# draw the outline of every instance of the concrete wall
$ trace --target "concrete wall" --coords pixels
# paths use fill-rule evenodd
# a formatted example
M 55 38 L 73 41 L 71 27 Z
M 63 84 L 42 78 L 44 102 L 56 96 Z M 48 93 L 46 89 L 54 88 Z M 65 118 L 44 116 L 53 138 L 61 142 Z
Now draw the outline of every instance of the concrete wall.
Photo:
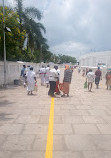
M 6 73 L 7 71 L 6 76 L 7 80 L 6 83 L 8 84 L 12 84 L 13 83 L 15 79 L 20 79 L 21 70 L 24 64 L 25 65 L 27 65 L 25 66 L 29 65 L 33 67 L 35 72 L 36 72 L 36 75 L 38 73 L 39 69 L 41 66 L 41 64 L 31 63 L 26 62 L 28 63 L 11 62 L 7 62 L 6 67 Z M 4 84 L 4 62 L 0 62 L 0 86 Z
M 105 65 L 105 67 L 101 67 L 101 72 L 102 70 L 103 77 L 105 77 L 107 70 L 108 67 L 111 67 L 111 51 L 106 51 L 104 52 L 98 52 L 86 54 L 82 56 L 81 55 L 79 62 L 80 60 L 80 66 L 82 69 L 89 68 L 90 68 L 95 72 L 97 68 L 99 62 L 100 63 L 104 63 Z
M 106 68 L 107 67 L 111 66 L 111 51 L 106 51 L 104 52 L 98 52 L 86 54 L 82 56 L 81 55 L 79 62 L 80 60 L 80 66 L 88 66 L 97 67 L 98 63 L 102 63 L 106 64 Z

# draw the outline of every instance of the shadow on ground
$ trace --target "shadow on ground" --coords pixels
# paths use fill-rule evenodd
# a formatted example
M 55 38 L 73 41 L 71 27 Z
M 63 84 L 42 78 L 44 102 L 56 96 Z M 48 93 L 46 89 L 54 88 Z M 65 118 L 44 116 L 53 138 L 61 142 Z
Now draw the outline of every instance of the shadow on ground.
M 10 105 L 15 103 L 16 102 L 11 102 L 7 100 L 2 100 L 4 101 L 0 101 L 0 107 L 2 107 Z
M 0 121 L 4 121 L 11 120 L 14 118 L 12 117 L 13 118 L 9 117 L 11 118 L 7 117 L 13 115 L 10 113 L 8 114 L 4 113 L 0 113 Z

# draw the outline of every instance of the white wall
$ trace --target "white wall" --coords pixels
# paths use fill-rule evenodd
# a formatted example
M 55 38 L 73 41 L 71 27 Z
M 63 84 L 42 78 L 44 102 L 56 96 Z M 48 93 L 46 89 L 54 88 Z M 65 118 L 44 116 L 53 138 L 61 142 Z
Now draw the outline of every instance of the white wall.
M 7 78 L 6 83 L 9 84 L 13 83 L 15 79 L 20 79 L 21 70 L 23 66 L 23 65 L 27 65 L 25 66 L 29 65 L 33 67 L 35 72 L 37 73 L 35 74 L 37 74 L 41 65 L 42 64 L 31 63 L 27 63 L 29 62 L 25 63 L 11 62 L 7 62 L 6 67 L 6 80 Z M 0 62 L 0 86 L 4 84 L 4 62 Z
M 80 60 L 80 66 L 88 66 L 97 67 L 98 63 L 105 63 L 106 64 L 106 68 L 107 67 L 111 66 L 111 51 L 107 51 L 105 52 L 98 52 L 86 54 L 82 56 L 81 56 L 79 60 Z

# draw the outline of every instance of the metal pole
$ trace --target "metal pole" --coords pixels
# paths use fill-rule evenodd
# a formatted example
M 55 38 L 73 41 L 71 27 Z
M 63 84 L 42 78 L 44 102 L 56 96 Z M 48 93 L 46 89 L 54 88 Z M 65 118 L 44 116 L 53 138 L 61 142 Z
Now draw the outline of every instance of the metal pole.
M 6 87 L 6 49 L 5 36 L 5 13 L 4 4 L 4 0 L 3 1 L 3 27 L 4 41 L 4 87 Z
M 44 45 L 41 45 L 40 56 L 40 64 L 42 61 L 42 46 Z

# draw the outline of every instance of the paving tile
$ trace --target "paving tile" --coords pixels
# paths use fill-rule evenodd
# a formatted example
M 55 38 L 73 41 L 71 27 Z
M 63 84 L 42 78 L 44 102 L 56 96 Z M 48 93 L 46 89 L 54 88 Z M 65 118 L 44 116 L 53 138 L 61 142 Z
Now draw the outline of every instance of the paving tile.
M 24 128 L 23 134 L 46 134 L 48 131 L 48 125 L 42 124 L 26 124 Z
M 98 124 L 97 126 L 102 134 L 111 134 L 111 123 L 110 125 L 106 124 Z
M 84 151 L 84 157 L 87 158 L 111 158 L 111 151 Z
M 78 152 L 68 151 L 55 151 L 57 152 L 53 152 L 53 158 L 84 158 L 82 153 Z
M 0 151 L 0 158 L 10 158 L 11 154 L 11 152 L 7 151 Z
M 76 125 L 73 125 L 73 127 L 75 134 L 100 134 L 100 133 L 96 126 L 92 124 L 80 124 Z
M 89 110 L 75 110 L 71 109 L 70 112 L 71 115 L 89 115 L 91 114 L 87 111 Z
M 83 116 L 83 121 L 84 119 L 85 123 L 94 123 L 92 124 L 97 123 L 106 123 L 101 117 L 97 116 Z
M 68 115 L 70 116 L 62 116 L 63 123 L 66 124 L 73 124 L 84 123 L 84 122 L 81 116 L 72 116 Z
M 80 105 L 76 106 L 76 109 L 82 110 L 80 109 L 85 110 L 92 109 L 92 106 L 89 106 L 85 104 L 86 105 Z
M 4 135 L 0 135 L 0 148 L 1 146 L 5 141 L 7 137 Z
M 67 135 L 69 136 L 65 136 L 65 140 L 67 147 L 69 150 L 78 151 L 89 151 L 100 150 L 104 151 L 105 150 L 111 150 L 111 135 Z
M 38 151 L 44 151 L 45 153 L 47 141 L 47 135 L 36 135 L 35 142 L 34 140 L 33 150 Z
M 38 123 L 39 119 L 39 116 L 35 115 L 21 115 L 23 116 L 19 116 L 16 120 L 15 122 L 18 123 L 25 123 L 23 124 L 30 123 Z
M 62 109 L 72 109 L 70 110 L 75 109 L 74 105 L 70 104 L 66 103 L 68 104 L 62 103 L 64 104 L 59 106 L 61 110 Z M 56 108 L 56 105 L 55 106 Z
M 55 116 L 54 117 L 54 124 L 63 124 L 62 116 L 57 115 Z
M 64 136 L 65 135 L 54 135 L 53 138 L 53 150 L 56 151 L 66 151 L 67 149 L 67 147 L 65 143 Z
M 14 155 L 10 158 L 44 158 L 45 157 L 45 153 L 43 152 L 37 152 L 33 151 L 35 152 L 32 151 L 28 152 L 30 151 L 25 151 L 23 152 L 16 152 L 12 154 Z
M 47 115 L 43 115 L 39 116 L 39 118 L 38 123 L 41 124 L 48 124 L 49 122 L 49 116 Z
M 96 109 L 92 109 L 94 110 L 88 110 L 88 112 L 92 115 L 100 116 L 107 115 L 107 112 L 104 110 L 98 109 L 100 110 Z
M 103 115 L 102 117 L 105 121 L 107 124 L 111 124 L 111 116 L 107 116 L 109 115 L 105 116 Z
M 97 149 L 96 145 L 92 142 L 91 137 L 88 135 L 68 135 L 63 137 L 65 137 L 65 142 L 67 146 L 68 150 L 77 151 L 92 150 L 96 150 Z
M 55 109 L 54 111 L 54 115 L 70 115 L 70 110 L 68 109 Z
M 50 113 L 50 109 L 34 109 L 33 111 L 32 109 L 31 115 L 48 115 L 48 117 Z
M 11 123 L 9 124 L 13 123 L 14 123 L 14 122 L 18 116 L 18 115 L 9 114 L 3 113 L 1 114 L 0 115 L 0 123 L 4 123 L 2 124 L 7 123 Z
M 55 123 L 54 127 L 53 131 L 54 129 L 54 134 L 73 134 L 73 133 L 71 125 L 65 124 L 56 124 Z
M 20 124 L 5 124 L 1 126 L 0 127 L 0 134 L 8 135 L 19 134 L 22 132 L 24 125 Z
M 16 151 L 31 150 L 32 148 L 32 143 L 34 142 L 35 136 L 33 135 L 12 135 L 8 136 L 8 137 L 4 144 L 0 147 L 2 152 L 2 150 L 7 151 Z

